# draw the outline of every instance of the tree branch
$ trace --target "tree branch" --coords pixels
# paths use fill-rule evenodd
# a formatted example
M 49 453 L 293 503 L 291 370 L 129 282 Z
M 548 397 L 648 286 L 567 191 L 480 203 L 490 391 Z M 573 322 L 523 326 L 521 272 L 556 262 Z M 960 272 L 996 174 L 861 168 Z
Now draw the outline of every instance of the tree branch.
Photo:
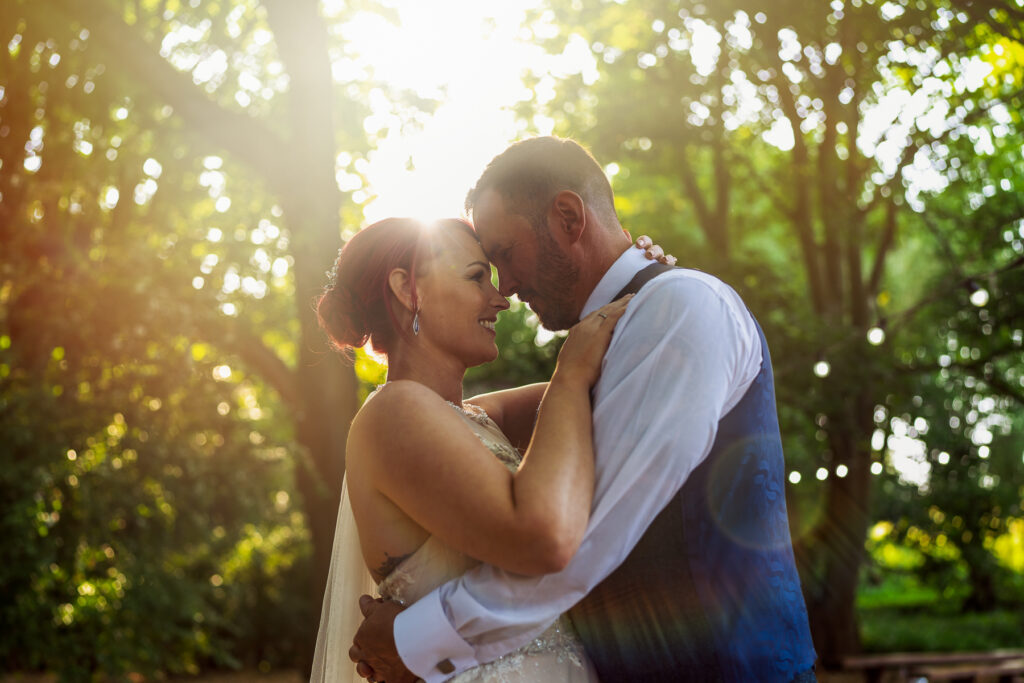
M 902 172 L 905 167 L 911 164 L 918 151 L 923 145 L 914 145 L 912 139 L 908 138 L 907 143 L 902 152 L 893 175 L 881 186 L 877 188 L 872 199 L 859 210 L 860 216 L 865 216 L 882 202 L 898 192 L 898 186 L 902 178 Z
M 761 195 L 768 197 L 779 213 L 791 221 L 795 221 L 795 209 L 783 194 L 774 186 L 764 182 L 763 178 L 765 174 L 759 173 L 755 170 L 747 169 L 752 171 L 746 174 L 745 179 L 756 187 Z
M 691 164 L 686 161 L 688 149 L 684 149 L 684 162 L 680 164 L 677 170 L 685 191 L 692 203 L 701 229 L 709 245 L 715 245 L 714 228 L 714 218 L 706 200 L 703 192 L 699 185 Z
M 718 65 L 714 72 L 718 95 L 716 99 L 714 115 L 718 122 L 719 128 L 711 146 L 713 169 L 715 183 L 714 232 L 717 238 L 716 243 L 720 258 L 727 259 L 729 255 L 730 241 L 730 198 L 732 186 L 732 176 L 727 141 L 721 133 L 726 109 L 723 94 L 724 85 L 728 83 L 730 71 L 727 60 L 723 55 L 718 61 Z
M 1011 262 L 1001 267 L 985 273 L 976 274 L 960 279 L 922 299 L 900 312 L 888 317 L 889 323 L 888 330 L 892 332 L 907 324 L 918 313 L 928 305 L 944 298 L 957 289 L 965 287 L 972 281 L 981 281 L 1024 266 L 1024 256 L 1020 256 Z M 863 343 L 863 330 L 854 330 L 851 334 L 830 344 L 818 351 L 826 356 L 834 354 L 850 343 Z M 785 364 L 780 363 L 775 366 L 775 376 L 777 380 L 804 363 L 805 358 Z M 906 372 L 913 372 L 939 368 L 930 366 L 900 366 L 896 368 Z
M 731 177 L 729 160 L 726 142 L 720 138 L 716 138 L 712 146 L 712 153 L 715 182 L 715 190 L 714 233 L 716 237 L 715 245 L 720 252 L 719 257 L 725 259 L 729 257 L 730 239 L 730 211 Z
M 982 23 L 990 27 L 993 31 L 1014 42 L 1019 42 L 1024 34 L 1024 10 L 1014 7 L 1012 2 L 995 2 L 991 0 L 976 0 L 964 4 L 967 11 L 978 23 Z M 1011 23 L 1016 22 L 1016 26 L 1007 26 L 996 20 L 997 18 L 990 13 L 995 12 L 1006 12 L 1008 18 Z M 975 11 L 979 7 L 988 10 L 983 12 Z M 1015 28 L 1016 33 L 1012 32 Z
M 987 357 L 966 363 L 957 363 L 946 366 L 942 366 L 937 363 L 931 363 L 927 365 L 904 365 L 897 368 L 900 373 L 912 375 L 923 373 L 936 372 L 943 369 L 951 371 L 963 371 L 973 376 L 979 376 L 981 380 L 1003 394 L 1012 398 L 1018 402 L 1024 405 L 1024 390 L 1009 383 L 998 373 L 975 372 L 980 368 L 984 370 L 985 366 L 1008 355 L 1021 352 L 1021 348 L 1014 346 L 1008 346 L 994 350 Z
M 793 158 L 795 200 L 792 223 L 800 244 L 814 311 L 819 314 L 826 310 L 825 294 L 822 287 L 822 279 L 817 259 L 818 249 L 814 236 L 809 189 L 808 167 L 809 161 L 808 152 L 799 123 L 799 118 L 790 85 L 782 70 L 781 61 L 775 72 L 774 82 L 782 109 L 790 124 L 794 139 Z
M 936 143 L 945 141 L 950 135 L 975 121 L 984 117 L 992 107 L 1003 104 L 1017 96 L 1024 95 L 1024 87 L 998 100 L 992 100 L 976 107 L 965 115 L 960 122 L 947 128 L 936 135 L 926 136 L 920 136 L 916 142 L 913 137 L 908 137 L 908 141 L 902 152 L 894 173 L 881 188 L 888 187 L 891 193 L 895 194 L 902 176 L 902 170 L 911 163 L 919 150 Z M 881 191 L 876 191 L 874 197 L 859 211 L 862 215 L 868 213 L 886 198 Z
M 272 350 L 265 345 L 257 335 L 242 327 L 239 321 L 218 317 L 203 316 L 196 324 L 197 332 L 211 345 L 236 355 L 274 389 L 294 416 L 301 415 L 304 407 L 295 372 Z
M 877 295 L 884 269 L 884 263 L 888 253 L 893 244 L 898 222 L 897 205 L 891 200 L 887 206 L 885 225 L 877 247 L 868 283 L 867 292 L 869 296 Z
M 930 212 L 922 212 L 920 218 L 938 244 L 951 270 L 959 276 L 963 276 L 960 261 L 954 253 L 949 241 L 943 236 L 939 227 L 928 213 Z
M 824 229 L 824 274 L 830 298 L 834 301 L 843 301 L 843 274 L 842 247 L 839 235 L 841 227 L 847 220 L 845 203 L 837 200 L 837 176 L 835 172 L 836 144 L 838 134 L 835 107 L 841 87 L 843 73 L 838 65 L 826 66 L 823 100 L 825 117 L 822 141 L 817 147 L 817 178 L 819 219 Z M 849 274 L 850 279 L 862 276 L 858 272 Z M 853 247 L 859 250 L 859 244 Z
M 332 104 L 333 79 L 331 73 L 327 30 L 320 15 L 318 0 L 263 0 L 268 22 L 272 28 L 279 54 L 290 76 L 289 93 L 289 126 L 294 133 L 290 142 L 294 149 L 289 158 L 296 166 L 289 169 L 292 193 L 309 201 L 323 203 L 331 196 L 332 205 L 326 212 L 336 224 L 341 198 L 335 179 L 335 133 Z M 328 182 L 323 186 L 306 181 L 309 177 Z
M 1003 377 L 996 373 L 984 374 L 982 380 L 986 383 L 1006 396 L 1013 398 L 1019 404 L 1024 406 L 1024 392 L 1019 387 L 1015 387 L 1005 380 Z
M 984 280 L 1018 268 L 1024 267 L 1024 256 L 1020 256 L 1006 265 L 988 272 L 964 277 L 922 299 L 894 316 L 889 317 L 896 323 L 890 324 L 890 329 L 894 330 L 906 324 L 918 312 L 928 305 L 949 295 L 949 293 L 963 287 L 967 287 L 971 282 Z
M 861 329 L 866 328 L 868 315 L 867 295 L 865 291 L 861 251 L 862 219 L 854 215 L 849 223 L 845 242 L 846 260 L 846 273 L 848 284 L 850 313 L 852 323 Z
M 243 161 L 262 174 L 275 188 L 280 182 L 279 162 L 287 153 L 286 143 L 262 122 L 245 114 L 225 109 L 194 84 L 189 74 L 176 70 L 142 35 L 136 26 L 130 26 L 105 3 L 93 0 L 54 0 L 50 3 L 28 3 L 43 22 L 53 22 L 52 8 L 56 7 L 69 19 L 77 21 L 88 27 L 91 33 L 90 44 L 98 45 L 118 67 L 169 105 L 184 119 L 192 130 L 198 131 L 208 140 Z

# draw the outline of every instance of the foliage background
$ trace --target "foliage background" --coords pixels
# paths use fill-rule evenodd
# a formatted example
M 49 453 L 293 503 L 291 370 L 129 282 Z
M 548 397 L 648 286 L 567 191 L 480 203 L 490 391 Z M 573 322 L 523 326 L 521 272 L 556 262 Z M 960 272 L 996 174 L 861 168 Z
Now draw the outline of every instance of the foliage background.
M 345 42 L 345 26 L 361 11 L 397 20 L 390 3 L 133 0 L 5 0 L 0 7 L 0 525 L 0 662 L 7 671 L 51 671 L 69 681 L 239 668 L 304 668 L 310 657 L 340 483 L 347 421 L 384 369 L 364 353 L 350 365 L 328 353 L 310 308 L 339 245 L 363 220 L 366 160 L 389 131 L 365 125 L 371 98 L 386 98 L 397 126 L 416 126 L 438 103 L 382 82 Z M 584 46 L 593 63 L 574 74 L 525 73 L 528 92 L 516 107 L 526 129 L 574 136 L 609 165 L 623 224 L 635 234 L 650 233 L 685 264 L 721 275 L 740 291 L 771 339 L 789 467 L 791 519 L 818 649 L 826 665 L 857 649 L 976 649 L 1024 645 L 1024 444 L 1021 406 L 1024 401 L 1024 135 L 1020 115 L 1024 68 L 1024 11 L 1019 1 L 805 2 L 548 1 L 527 20 L 530 36 L 554 55 Z M 467 393 L 544 379 L 552 369 L 560 338 L 543 334 L 529 310 L 515 303 L 498 323 L 501 360 L 469 373 Z

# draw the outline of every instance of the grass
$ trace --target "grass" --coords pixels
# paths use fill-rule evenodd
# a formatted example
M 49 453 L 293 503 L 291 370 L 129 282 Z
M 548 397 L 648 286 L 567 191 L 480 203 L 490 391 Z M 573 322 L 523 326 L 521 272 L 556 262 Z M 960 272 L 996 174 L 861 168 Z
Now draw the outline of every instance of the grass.
M 862 585 L 857 595 L 856 602 L 858 609 L 865 610 L 883 608 L 895 608 L 902 609 L 918 607 L 932 608 L 943 603 L 943 595 L 933 586 L 924 585 L 914 574 L 893 574 L 889 575 L 878 585 Z
M 860 609 L 861 630 L 864 649 L 868 652 L 981 651 L 1004 648 L 1024 648 L 1024 615 L 1019 611 L 1004 610 L 984 613 L 939 614 L 921 609 L 911 611 L 901 608 Z
M 935 581 L 925 582 L 917 573 L 906 570 L 888 568 L 874 573 L 873 580 L 863 582 L 857 596 L 857 605 L 863 645 L 866 652 L 983 651 L 1001 648 L 1024 649 L 1024 610 L 1014 609 L 1011 601 L 996 611 L 980 613 L 963 612 L 961 607 L 969 591 L 967 581 L 951 581 L 941 588 L 936 587 Z

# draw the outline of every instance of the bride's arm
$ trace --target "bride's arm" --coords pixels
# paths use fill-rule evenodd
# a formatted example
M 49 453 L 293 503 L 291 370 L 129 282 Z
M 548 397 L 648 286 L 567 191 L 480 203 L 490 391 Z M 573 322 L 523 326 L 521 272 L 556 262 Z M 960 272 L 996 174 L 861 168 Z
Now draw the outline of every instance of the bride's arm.
M 478 395 L 465 401 L 479 406 L 485 410 L 515 447 L 522 450 L 528 447 L 532 435 L 540 402 L 548 386 L 547 381 Z
M 544 394 L 532 440 L 519 471 L 510 473 L 464 424 L 461 417 L 435 393 L 419 383 L 404 381 L 388 383 L 361 411 L 350 432 L 348 468 L 353 480 L 367 483 L 417 523 L 451 547 L 490 564 L 521 574 L 544 574 L 563 569 L 578 548 L 587 524 L 594 483 L 590 388 L 596 379 L 612 326 L 625 308 L 625 300 L 602 310 L 608 320 L 593 316 L 581 323 L 581 335 L 569 335 L 551 381 Z

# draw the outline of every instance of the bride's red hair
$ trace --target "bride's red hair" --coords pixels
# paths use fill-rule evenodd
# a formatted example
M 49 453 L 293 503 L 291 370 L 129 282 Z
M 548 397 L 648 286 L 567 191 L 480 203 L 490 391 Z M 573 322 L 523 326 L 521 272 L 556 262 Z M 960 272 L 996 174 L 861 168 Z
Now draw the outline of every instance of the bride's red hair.
M 388 355 L 393 350 L 400 326 L 393 309 L 393 297 L 389 285 L 389 275 L 396 268 L 406 269 L 411 275 L 413 300 L 416 300 L 416 270 L 423 267 L 424 257 L 430 256 L 429 240 L 425 239 L 428 228 L 465 230 L 476 239 L 475 233 L 469 224 L 459 219 L 443 219 L 430 224 L 411 218 L 388 218 L 367 226 L 354 235 L 340 251 L 327 285 L 316 305 L 319 320 L 334 347 L 341 351 L 371 343 L 375 351 Z

